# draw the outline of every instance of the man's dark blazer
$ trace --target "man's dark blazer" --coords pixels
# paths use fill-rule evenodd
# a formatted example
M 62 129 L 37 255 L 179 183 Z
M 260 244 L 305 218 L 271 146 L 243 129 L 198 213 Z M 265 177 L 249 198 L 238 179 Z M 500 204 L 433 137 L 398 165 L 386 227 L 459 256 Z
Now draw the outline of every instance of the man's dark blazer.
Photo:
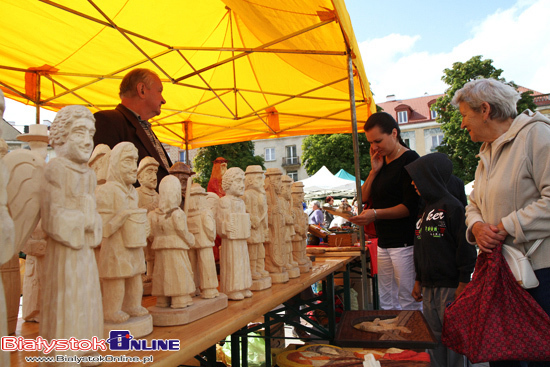
M 96 132 L 94 136 L 94 147 L 100 144 L 107 144 L 112 150 L 116 144 L 125 141 L 132 142 L 138 150 L 138 162 L 146 156 L 150 156 L 156 159 L 159 164 L 157 176 L 157 190 L 162 178 L 169 174 L 169 167 L 165 167 L 156 149 L 138 120 L 135 114 L 126 107 L 119 103 L 115 110 L 98 111 L 94 115 L 96 122 Z M 172 165 L 170 158 L 163 147 L 164 154 L 165 153 L 169 164 Z

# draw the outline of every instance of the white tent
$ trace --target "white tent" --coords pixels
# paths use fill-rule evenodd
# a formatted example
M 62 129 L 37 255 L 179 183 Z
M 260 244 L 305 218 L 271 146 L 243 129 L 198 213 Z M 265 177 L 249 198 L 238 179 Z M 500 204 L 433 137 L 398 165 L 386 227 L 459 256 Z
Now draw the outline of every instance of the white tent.
M 306 195 L 306 198 L 321 197 L 329 195 L 344 196 L 354 196 L 355 192 L 355 182 L 337 177 L 330 172 L 324 165 L 322 168 L 317 171 L 314 175 L 301 181 L 304 185 L 304 191 Z

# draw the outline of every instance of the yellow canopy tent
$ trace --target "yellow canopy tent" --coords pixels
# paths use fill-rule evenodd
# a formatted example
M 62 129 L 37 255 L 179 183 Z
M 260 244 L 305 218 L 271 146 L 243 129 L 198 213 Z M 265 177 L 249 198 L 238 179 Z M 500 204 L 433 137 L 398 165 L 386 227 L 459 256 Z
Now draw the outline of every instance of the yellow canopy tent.
M 344 0 L 202 0 L 198 1 L 102 0 L 2 0 L 0 7 L 2 15 L 2 52 L 0 56 L 0 84 L 7 97 L 54 110 L 73 104 L 82 104 L 94 111 L 113 108 L 119 103 L 118 88 L 121 78 L 132 68 L 145 67 L 155 70 L 163 79 L 166 103 L 161 115 L 152 120 L 154 130 L 162 142 L 184 148 L 187 142 L 189 148 L 264 138 L 325 133 L 352 132 L 348 78 L 348 48 L 353 65 L 355 96 L 358 120 L 366 120 L 375 108 Z
M 359 176 L 356 120 L 364 121 L 376 110 L 344 0 L 7 0 L 2 0 L 0 4 L 1 24 L 0 86 L 8 98 L 54 110 L 73 104 L 84 105 L 94 111 L 114 108 L 119 102 L 118 87 L 123 76 L 132 68 L 143 67 L 155 70 L 163 80 L 166 103 L 161 114 L 152 120 L 154 131 L 162 142 L 189 149 L 218 144 L 297 135 L 354 132 L 356 163 L 355 176 Z M 362 269 L 366 275 L 364 243 L 362 243 Z M 361 201 L 360 181 L 357 198 Z

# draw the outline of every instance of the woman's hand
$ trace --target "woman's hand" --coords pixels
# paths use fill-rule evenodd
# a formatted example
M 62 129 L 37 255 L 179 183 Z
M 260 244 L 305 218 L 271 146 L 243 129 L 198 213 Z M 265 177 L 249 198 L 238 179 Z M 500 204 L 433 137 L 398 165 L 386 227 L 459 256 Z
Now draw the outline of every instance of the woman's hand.
M 371 167 L 373 172 L 374 170 L 374 173 L 378 173 L 382 167 L 383 165 L 383 158 L 378 151 L 375 152 L 371 145 L 370 149 L 371 161 Z
M 375 217 L 373 209 L 368 209 L 363 211 L 361 211 L 363 212 L 359 215 L 352 217 L 351 216 L 348 220 L 353 223 L 359 226 L 365 226 L 369 224 L 375 220 Z
M 423 300 L 421 282 L 419 281 L 415 281 L 414 288 L 413 286 L 412 296 L 417 302 L 421 302 Z
M 500 228 L 497 226 L 491 224 L 480 222 L 476 222 L 472 227 L 472 232 L 481 251 L 487 253 L 492 253 L 492 249 L 494 249 L 499 243 L 504 241 L 507 235 L 506 230 L 505 232 L 504 227 Z M 500 222 L 499 224 L 501 227 L 502 225 Z
M 454 294 L 454 299 L 456 300 L 458 297 L 463 291 L 467 284 L 467 283 L 460 282 Z

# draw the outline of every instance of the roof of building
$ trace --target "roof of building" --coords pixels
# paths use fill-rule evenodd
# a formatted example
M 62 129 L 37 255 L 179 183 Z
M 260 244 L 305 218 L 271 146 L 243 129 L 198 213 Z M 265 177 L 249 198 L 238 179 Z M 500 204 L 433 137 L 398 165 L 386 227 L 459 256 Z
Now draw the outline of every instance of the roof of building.
M 9 141 L 16 140 L 16 137 L 22 133 L 6 121 L 5 120 L 0 118 L 0 137 L 4 139 L 5 141 Z
M 398 121 L 398 117 L 397 115 L 399 111 L 408 111 L 408 122 L 400 125 L 414 124 L 418 123 L 434 121 L 430 113 L 430 106 L 440 97 L 444 94 L 438 94 L 436 95 L 426 95 L 421 97 L 406 99 L 397 99 L 391 100 L 378 104 L 384 111 L 392 115 Z M 527 91 L 531 91 L 536 105 L 540 107 L 550 105 L 550 94 L 546 94 L 527 88 L 518 85 L 518 92 L 522 93 Z
M 540 92 L 532 90 L 533 89 L 526 88 L 522 86 L 518 86 L 518 92 L 522 93 L 528 91 L 534 92 L 532 94 L 532 95 L 534 99 L 534 103 L 538 106 L 546 106 L 550 105 L 550 94 L 544 94 Z
M 434 121 L 430 113 L 430 106 L 440 97 L 444 94 L 438 94 L 436 95 L 427 95 L 420 97 L 408 99 L 397 99 L 377 104 L 384 110 L 384 111 L 392 115 L 397 121 L 397 111 L 401 111 L 405 110 L 409 111 L 407 124 L 414 124 L 423 122 Z

